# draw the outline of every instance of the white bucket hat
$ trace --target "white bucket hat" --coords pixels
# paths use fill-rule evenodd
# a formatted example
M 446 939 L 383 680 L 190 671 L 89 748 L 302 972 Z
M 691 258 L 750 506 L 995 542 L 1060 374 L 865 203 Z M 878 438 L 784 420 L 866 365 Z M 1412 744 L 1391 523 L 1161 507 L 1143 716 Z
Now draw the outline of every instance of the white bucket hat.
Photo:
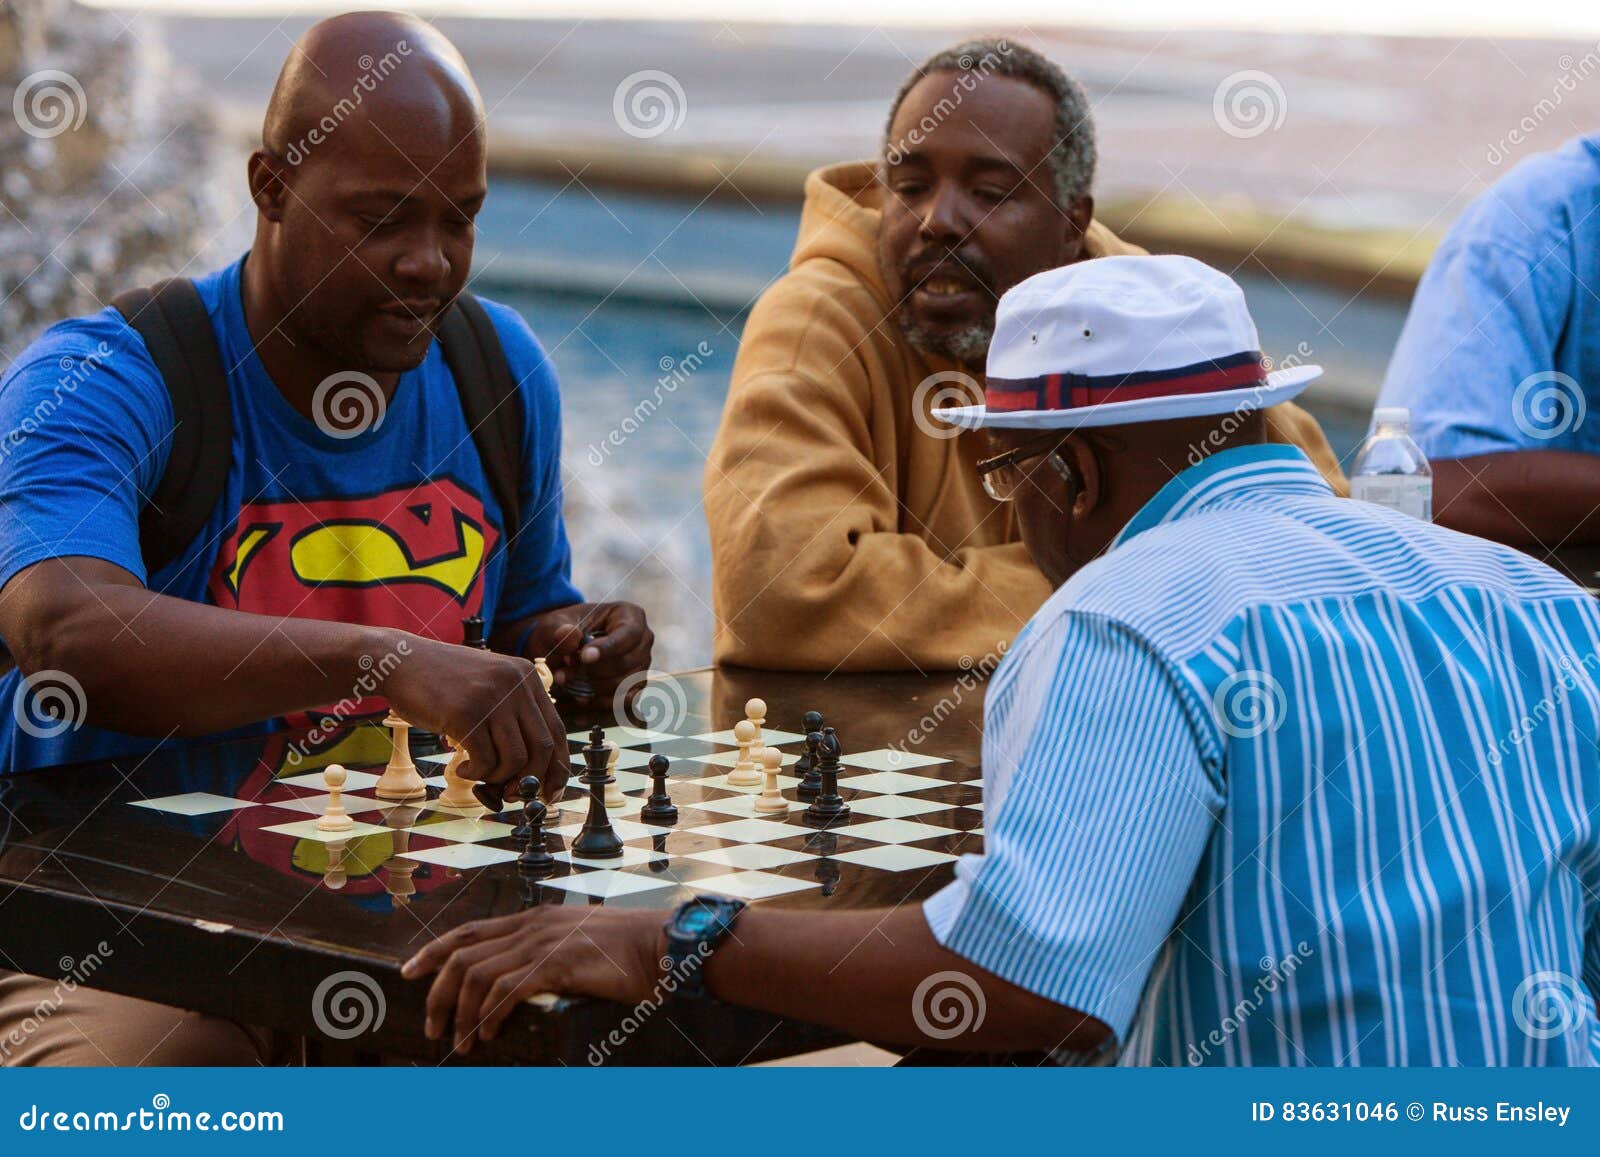
M 933 410 L 934 417 L 963 428 L 1070 429 L 1246 412 L 1292 399 L 1323 371 L 1312 364 L 1267 372 L 1242 290 L 1229 276 L 1189 257 L 1167 255 L 1100 257 L 1040 273 L 1018 284 L 1000 299 L 987 362 L 985 405 Z

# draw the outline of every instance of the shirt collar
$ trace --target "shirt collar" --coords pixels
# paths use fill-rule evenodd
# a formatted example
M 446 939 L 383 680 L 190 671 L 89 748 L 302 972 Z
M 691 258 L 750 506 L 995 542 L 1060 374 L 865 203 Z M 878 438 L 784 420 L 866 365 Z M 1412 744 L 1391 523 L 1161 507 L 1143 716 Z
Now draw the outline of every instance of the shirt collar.
M 1306 456 L 1294 445 L 1265 443 L 1222 450 L 1209 456 L 1175 476 L 1148 501 L 1111 542 L 1114 549 L 1145 530 L 1198 513 L 1226 497 L 1243 492 L 1262 492 L 1334 495 L 1330 486 Z

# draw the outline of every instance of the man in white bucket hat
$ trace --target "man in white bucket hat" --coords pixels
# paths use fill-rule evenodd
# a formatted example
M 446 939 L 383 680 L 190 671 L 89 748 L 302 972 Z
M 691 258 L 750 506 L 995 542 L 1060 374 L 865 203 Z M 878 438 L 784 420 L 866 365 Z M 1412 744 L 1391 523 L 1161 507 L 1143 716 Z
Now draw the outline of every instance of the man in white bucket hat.
M 994 497 L 1015 504 L 1027 547 L 1059 588 L 1027 625 L 987 688 L 983 768 L 987 812 L 984 853 L 961 858 L 954 882 L 922 905 L 844 913 L 748 907 L 724 918 L 703 969 L 703 993 L 884 1042 L 960 1051 L 1112 1052 L 1129 1064 L 1592 1064 L 1600 974 L 1600 829 L 1588 817 L 1600 801 L 1600 605 L 1527 555 L 1339 497 L 1298 448 L 1265 442 L 1261 408 L 1291 397 L 1319 372 L 1313 367 L 1265 374 L 1241 290 L 1225 275 L 1184 257 L 1105 257 L 1036 275 L 1001 298 L 983 406 L 943 413 L 992 433 L 998 454 L 979 466 Z M 558 989 L 635 1003 L 659 992 L 664 936 L 658 912 L 566 907 L 463 925 L 417 954 L 404 975 L 434 978 L 428 1002 L 429 1035 L 490 1036 L 519 997 Z M 928 1005 L 955 990 L 977 1014 L 950 1032 Z

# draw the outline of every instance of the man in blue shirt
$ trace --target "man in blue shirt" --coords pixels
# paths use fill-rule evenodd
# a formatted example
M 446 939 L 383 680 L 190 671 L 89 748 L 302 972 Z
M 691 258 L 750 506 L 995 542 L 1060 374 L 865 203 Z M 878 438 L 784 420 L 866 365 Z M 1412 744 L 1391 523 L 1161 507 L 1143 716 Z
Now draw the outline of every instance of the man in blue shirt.
M 511 309 L 484 302 L 521 397 L 519 517 L 514 523 L 496 497 L 435 334 L 467 280 L 486 179 L 484 109 L 460 54 L 421 19 L 363 12 L 319 23 L 297 45 L 280 75 L 248 173 L 258 229 L 247 257 L 196 282 L 226 373 L 233 433 L 226 483 L 205 527 L 174 560 L 151 573 L 141 552 L 140 526 L 174 445 L 174 406 L 143 339 L 112 309 L 57 325 L 19 356 L 0 386 L 0 634 L 18 666 L 0 684 L 0 697 L 15 707 L 0 734 L 0 773 L 136 752 L 175 736 L 208 735 L 337 704 L 352 713 L 390 706 L 413 724 L 456 738 L 471 756 L 463 774 L 497 785 L 535 773 L 553 797 L 568 778 L 565 733 L 529 659 L 547 655 L 560 683 L 583 681 L 599 696 L 648 663 L 652 638 L 640 608 L 622 603 L 584 604 L 570 580 L 570 552 L 561 514 L 559 398 L 554 370 L 527 325 Z M 53 1025 L 93 1024 L 91 1061 L 217 1059 L 249 1044 L 183 1017 L 87 994 Z M 466 619 L 485 619 L 492 651 L 462 647 Z M 31 1009 L 14 976 L 0 978 L 0 1009 Z
M 1600 423 L 1592 412 L 1600 395 L 1600 136 L 1588 136 L 1522 162 L 1469 206 L 1441 244 L 1423 278 L 1390 365 L 1378 405 L 1410 408 L 1413 435 L 1434 464 L 1436 522 L 1518 546 L 1600 542 Z
M 572 912 L 539 910 L 457 928 L 407 962 L 406 976 L 436 975 L 427 1002 L 427 1031 L 465 1046 L 495 1030 L 517 997 L 551 989 L 647 1000 L 685 925 L 704 930 L 703 980 L 711 995 L 882 1041 L 956 1049 L 1109 1053 L 1140 1064 L 1595 1064 L 1600 967 L 1600 833 L 1591 816 L 1600 799 L 1600 605 L 1526 554 L 1338 497 L 1298 448 L 1265 444 L 1262 408 L 1295 396 L 1319 371 L 1313 366 L 1266 373 L 1242 292 L 1228 277 L 1185 257 L 1106 257 L 1035 275 L 1003 296 L 989 353 L 985 406 L 942 411 L 949 421 L 993 430 L 996 455 L 978 466 L 994 499 L 1014 502 L 1028 550 L 1058 589 L 1017 638 L 986 691 L 984 736 L 985 852 L 960 859 L 954 882 L 919 907 L 831 914 L 719 904 L 716 920 L 623 911 Z M 939 994 L 964 1000 L 965 1016 L 938 1007 Z

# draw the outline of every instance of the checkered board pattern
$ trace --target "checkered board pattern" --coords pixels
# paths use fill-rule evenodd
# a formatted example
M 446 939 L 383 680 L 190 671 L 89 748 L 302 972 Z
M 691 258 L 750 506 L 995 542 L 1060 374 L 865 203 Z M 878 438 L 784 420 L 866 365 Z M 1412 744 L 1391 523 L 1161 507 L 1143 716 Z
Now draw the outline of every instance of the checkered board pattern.
M 546 825 L 546 847 L 557 861 L 553 875 L 541 880 L 541 903 L 606 903 L 666 908 L 699 891 L 756 901 L 809 894 L 824 898 L 885 874 L 900 875 L 897 899 L 935 868 L 982 849 L 982 790 L 977 771 L 937 755 L 884 749 L 845 754 L 838 786 L 852 813 L 823 831 L 803 822 L 804 804 L 793 799 L 797 777 L 783 773 L 778 781 L 790 808 L 786 814 L 755 811 L 760 788 L 730 786 L 726 777 L 739 755 L 731 731 L 686 735 L 628 727 L 610 727 L 605 736 L 620 747 L 613 773 L 627 803 L 607 812 L 624 845 L 624 855 L 604 861 L 577 858 L 568 850 L 588 812 L 588 791 L 578 782 L 587 733 L 571 734 L 573 777 L 559 806 L 560 823 Z M 342 844 L 405 826 L 407 837 L 402 859 L 442 867 L 451 876 L 515 862 L 521 849 L 511 830 L 521 819 L 519 807 L 495 816 L 481 810 L 440 809 L 433 801 L 443 787 L 442 754 L 416 760 L 432 790 L 429 800 L 396 806 L 370 794 L 383 768 L 350 769 L 342 799 L 355 827 L 339 834 L 318 831 L 315 823 L 328 801 L 320 772 L 277 779 L 253 800 L 197 793 L 136 801 L 131 805 L 186 818 L 229 812 L 265 835 Z M 638 817 L 651 786 L 645 767 L 657 752 L 672 759 L 667 787 L 680 816 L 671 827 L 643 824 Z M 792 767 L 803 750 L 803 735 L 768 728 L 762 742 L 783 751 L 783 767 Z M 881 903 L 883 889 L 868 888 Z

